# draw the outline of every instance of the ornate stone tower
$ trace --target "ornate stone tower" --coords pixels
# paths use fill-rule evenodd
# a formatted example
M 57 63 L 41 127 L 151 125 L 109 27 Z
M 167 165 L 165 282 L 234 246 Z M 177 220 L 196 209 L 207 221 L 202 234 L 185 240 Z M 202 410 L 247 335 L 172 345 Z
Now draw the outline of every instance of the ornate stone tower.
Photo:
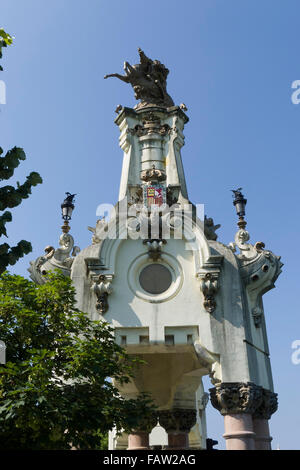
M 60 241 L 60 249 L 47 247 L 47 254 L 31 264 L 30 273 L 37 282 L 42 282 L 42 272 L 59 266 L 66 275 L 71 276 L 77 292 L 78 308 L 89 313 L 92 319 L 102 318 L 114 326 L 116 342 L 124 346 L 128 353 L 140 356 L 146 363 L 136 371 L 135 378 L 120 390 L 125 397 L 134 397 L 141 392 L 149 392 L 158 406 L 158 415 L 142 429 L 133 430 L 131 435 L 117 438 L 111 433 L 111 448 L 141 449 L 149 447 L 149 434 L 158 421 L 167 434 L 169 448 L 206 448 L 205 408 L 208 398 L 202 387 L 202 376 L 209 375 L 213 386 L 210 390 L 211 403 L 224 417 L 227 449 L 271 449 L 268 421 L 277 407 L 277 396 L 273 390 L 272 378 L 262 300 L 262 295 L 273 287 L 282 265 L 279 258 L 265 248 L 263 243 L 250 244 L 244 218 L 246 201 L 240 190 L 235 190 L 235 204 L 239 218 L 235 242 L 227 246 L 218 242 L 212 219 L 198 218 L 197 207 L 189 201 L 181 157 L 181 148 L 184 143 L 183 128 L 188 121 L 185 105 L 175 106 L 166 89 L 167 68 L 158 61 L 152 61 L 139 49 L 140 63 L 132 66 L 126 62 L 124 66 L 125 75 L 112 75 L 132 85 L 136 98 L 142 100 L 134 109 L 118 106 L 116 122 L 120 130 L 120 145 L 124 153 L 119 198 L 111 213 L 109 221 L 101 219 L 93 230 L 92 244 L 80 252 L 76 249 L 73 257 L 69 256 L 75 242 L 65 229 Z

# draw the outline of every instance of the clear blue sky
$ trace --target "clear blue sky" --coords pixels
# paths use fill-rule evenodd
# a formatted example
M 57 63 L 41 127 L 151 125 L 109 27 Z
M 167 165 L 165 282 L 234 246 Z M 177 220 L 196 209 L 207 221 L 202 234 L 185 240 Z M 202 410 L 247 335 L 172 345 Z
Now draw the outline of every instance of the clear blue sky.
M 14 220 L 8 227 L 10 244 L 25 238 L 33 243 L 33 253 L 19 262 L 11 271 L 27 276 L 28 262 L 41 254 L 46 245 L 57 245 L 61 227 L 60 207 L 65 191 L 77 193 L 76 206 L 71 225 L 76 244 L 83 248 L 90 244 L 91 235 L 86 226 L 95 224 L 98 203 L 116 203 L 122 162 L 122 153 L 118 146 L 119 131 L 114 122 L 116 105 L 134 106 L 135 102 L 131 88 L 115 79 L 103 80 L 105 73 L 122 72 L 123 61 L 138 62 L 137 47 L 141 47 L 150 57 L 160 59 L 170 70 L 168 89 L 176 104 L 187 104 L 190 121 L 185 128 L 186 144 L 182 152 L 190 199 L 195 203 L 204 203 L 207 214 L 223 226 L 219 231 L 219 240 L 226 244 L 233 240 L 236 229 L 236 220 L 230 189 L 242 186 L 248 200 L 247 219 L 252 242 L 264 241 L 267 248 L 282 256 L 285 266 L 275 289 L 265 295 L 264 301 L 275 388 L 279 395 L 279 410 L 270 421 L 274 447 L 300 449 L 300 409 L 299 404 L 300 366 L 291 363 L 291 343 L 300 337 L 299 314 L 299 183 L 300 106 L 291 103 L 292 82 L 300 78 L 299 37 L 300 25 L 300 3 L 296 0 L 162 0 L 51 0 L 1 0 L 1 26 L 15 37 L 14 45 L 4 51 L 2 79 L 7 85 L 7 104 L 1 106 L 0 119 L 1 145 L 5 151 L 15 145 L 25 148 L 27 159 L 16 172 L 16 179 L 22 181 L 31 170 L 39 171 L 45 183 L 33 189 L 33 195 L 13 211 Z M 222 417 L 208 406 L 208 435 L 219 440 L 219 448 L 224 448 Z

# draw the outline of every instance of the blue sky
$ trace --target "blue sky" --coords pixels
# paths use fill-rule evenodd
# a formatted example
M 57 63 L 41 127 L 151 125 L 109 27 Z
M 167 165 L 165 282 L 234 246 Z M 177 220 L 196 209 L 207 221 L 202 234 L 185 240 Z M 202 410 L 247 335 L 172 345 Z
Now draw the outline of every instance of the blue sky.
M 230 190 L 242 186 L 247 199 L 247 220 L 252 242 L 264 241 L 267 248 L 282 256 L 285 266 L 275 289 L 265 295 L 264 301 L 275 388 L 279 395 L 279 410 L 270 420 L 274 447 L 299 449 L 300 410 L 299 406 L 300 366 L 291 363 L 291 343 L 300 337 L 299 312 L 299 270 L 298 236 L 299 232 L 300 106 L 292 103 L 292 81 L 300 79 L 299 41 L 300 3 L 295 0 L 187 0 L 183 2 L 175 0 L 88 0 L 84 2 L 76 0 L 1 0 L 1 26 L 15 38 L 14 45 L 4 51 L 2 79 L 7 86 L 7 103 L 0 108 L 1 147 L 6 150 L 16 145 L 25 148 L 27 159 L 17 170 L 15 180 L 22 181 L 30 171 L 38 171 L 45 182 L 33 190 L 33 195 L 13 211 L 14 221 L 7 226 L 11 245 L 22 238 L 32 241 L 33 253 L 20 260 L 11 271 L 26 276 L 29 261 L 42 254 L 46 245 L 57 245 L 61 227 L 60 206 L 66 190 L 78 194 L 71 225 L 76 244 L 83 248 L 90 243 L 91 235 L 86 226 L 96 224 L 96 207 L 101 203 L 116 203 L 123 155 L 118 146 L 119 130 L 113 122 L 117 104 L 133 107 L 135 102 L 131 88 L 115 79 L 103 80 L 105 73 L 122 72 L 123 61 L 138 62 L 137 47 L 141 47 L 150 57 L 160 59 L 169 69 L 168 90 L 176 104 L 186 103 L 190 120 L 185 129 L 186 141 L 182 153 L 190 199 L 195 203 L 204 203 L 207 214 L 220 224 L 219 241 L 226 244 L 233 240 L 236 229 L 236 218 Z M 219 439 L 219 448 L 224 448 L 222 417 L 209 406 L 208 411 L 208 436 Z

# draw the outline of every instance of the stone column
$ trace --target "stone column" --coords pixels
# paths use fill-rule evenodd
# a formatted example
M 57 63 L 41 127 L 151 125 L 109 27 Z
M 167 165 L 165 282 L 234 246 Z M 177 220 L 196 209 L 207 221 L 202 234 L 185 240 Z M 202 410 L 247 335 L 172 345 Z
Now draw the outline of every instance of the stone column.
M 217 384 L 215 388 L 210 389 L 211 402 L 214 407 L 219 410 L 224 417 L 225 434 L 223 436 L 226 440 L 226 450 L 255 450 L 255 433 L 253 427 L 253 423 L 252 416 L 255 411 L 262 403 L 262 387 L 256 385 L 253 383 L 249 382 L 247 383 L 223 383 Z
M 168 435 L 168 449 L 178 450 L 189 449 L 189 442 L 188 435 L 191 429 L 196 423 L 196 410 L 192 409 L 173 409 L 171 410 L 163 410 L 159 411 L 159 422 L 161 426 L 165 429 Z
M 132 433 L 128 435 L 128 450 L 148 450 L 149 448 L 149 432 L 143 431 L 132 431 Z
M 271 444 L 272 438 L 270 435 L 269 424 L 269 420 L 272 414 L 276 411 L 278 407 L 278 403 L 277 394 L 272 392 L 269 390 L 263 389 L 262 402 L 260 406 L 256 410 L 253 415 L 253 427 L 255 434 L 255 450 L 271 450 Z
M 156 426 L 157 422 L 157 416 L 156 414 L 149 418 L 140 424 L 140 429 L 133 430 L 128 436 L 128 446 L 127 450 L 150 450 L 149 443 L 149 435 L 152 429 Z

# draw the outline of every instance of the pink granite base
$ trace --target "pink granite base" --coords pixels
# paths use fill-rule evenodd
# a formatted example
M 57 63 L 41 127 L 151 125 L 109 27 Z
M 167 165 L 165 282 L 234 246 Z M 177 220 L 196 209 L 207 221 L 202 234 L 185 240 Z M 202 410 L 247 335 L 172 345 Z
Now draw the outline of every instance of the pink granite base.
M 253 419 L 253 429 L 255 433 L 255 449 L 258 450 L 271 450 L 271 444 L 272 438 L 270 435 L 269 424 L 267 419 Z
M 226 450 L 255 450 L 255 441 L 254 439 L 255 435 L 253 427 L 252 415 L 244 413 L 238 414 L 229 414 L 224 416 L 224 421 L 225 433 L 223 436 L 226 441 Z
M 168 436 L 168 449 L 179 450 L 187 449 L 189 448 L 189 444 L 188 433 L 169 433 Z

